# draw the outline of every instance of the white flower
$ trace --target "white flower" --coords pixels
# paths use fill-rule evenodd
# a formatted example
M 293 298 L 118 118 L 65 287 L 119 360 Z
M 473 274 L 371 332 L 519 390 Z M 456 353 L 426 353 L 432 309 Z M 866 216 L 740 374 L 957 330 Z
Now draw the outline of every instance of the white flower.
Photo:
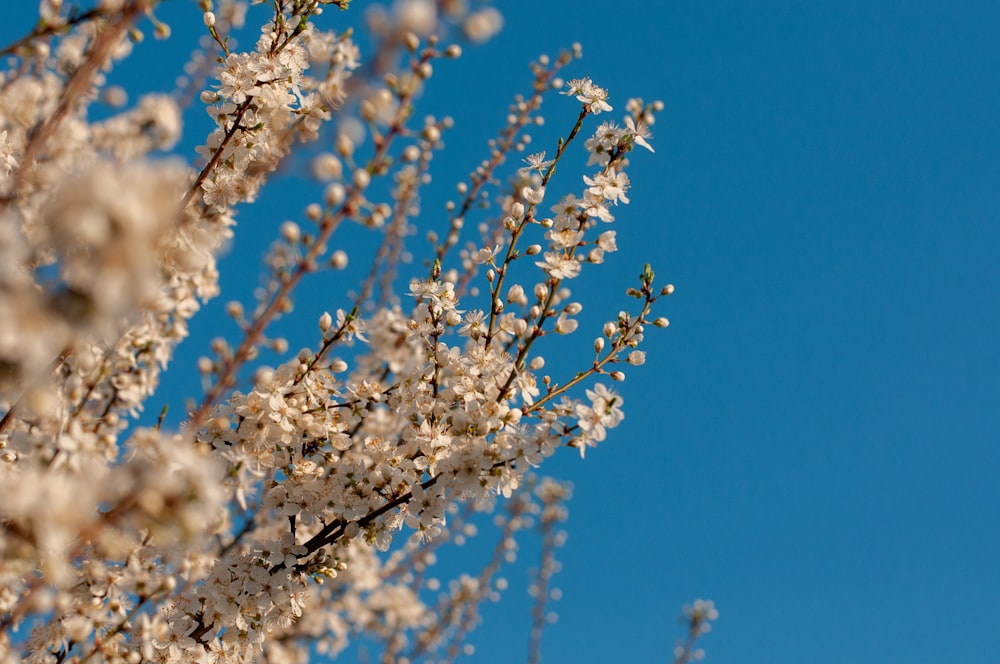
M 618 173 L 614 168 L 610 168 L 606 173 L 598 173 L 592 178 L 584 176 L 584 180 L 589 186 L 588 192 L 616 204 L 620 201 L 626 204 L 630 202 L 625 193 L 630 185 L 628 176 L 624 172 Z
M 616 238 L 616 231 L 609 230 L 602 233 L 598 238 L 597 243 L 600 248 L 606 252 L 612 252 L 617 251 Z
M 232 53 L 227 58 L 224 66 L 220 68 L 218 75 L 220 84 L 218 88 L 219 94 L 237 104 L 242 104 L 250 96 L 254 96 L 260 93 L 261 89 L 257 82 L 256 73 L 250 68 L 250 55 L 239 53 Z
M 8 132 L 5 130 L 0 133 L 0 178 L 6 177 L 10 172 L 18 166 L 18 161 L 14 154 L 14 146 L 7 138 Z
M 640 122 L 636 123 L 630 115 L 625 120 L 629 135 L 634 143 L 643 147 L 651 152 L 655 152 L 652 146 L 647 142 L 646 138 L 652 138 L 652 134 L 644 123 Z
M 624 414 L 620 407 L 623 401 L 621 397 L 602 384 L 596 384 L 593 390 L 586 390 L 586 395 L 591 399 L 593 411 L 597 414 L 602 425 L 612 428 L 620 424 L 624 418 Z
M 545 160 L 546 153 L 542 151 L 543 152 L 533 153 L 522 160 L 527 164 L 527 167 L 520 169 L 523 174 L 533 170 L 541 172 L 547 169 L 555 160 Z
M 609 111 L 613 109 L 606 101 L 608 96 L 607 91 L 600 87 L 593 84 L 589 78 L 571 80 L 567 85 L 568 89 L 564 94 L 574 96 L 586 106 L 589 112 L 594 114 L 598 114 L 604 111 Z
M 614 221 L 614 217 L 610 212 L 605 204 L 605 200 L 603 196 L 592 192 L 589 190 L 585 193 L 584 198 L 581 202 L 581 206 L 589 217 L 597 217 L 602 221 L 608 223 Z
M 546 237 L 551 243 L 552 247 L 558 249 L 569 249 L 578 245 L 583 238 L 583 232 L 572 228 L 567 227 L 559 230 L 554 229 L 547 232 Z
M 575 278 L 580 272 L 580 263 L 572 257 L 563 255 L 556 252 L 546 252 L 544 255 L 545 260 L 537 262 L 536 265 L 542 268 L 553 278 L 558 280 Z

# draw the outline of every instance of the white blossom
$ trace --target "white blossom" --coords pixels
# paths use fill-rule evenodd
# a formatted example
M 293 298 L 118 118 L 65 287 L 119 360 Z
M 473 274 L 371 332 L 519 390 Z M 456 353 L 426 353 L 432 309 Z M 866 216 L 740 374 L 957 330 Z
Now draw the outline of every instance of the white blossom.
M 503 586 L 492 567 L 443 582 L 429 572 L 438 546 L 475 536 L 467 512 L 494 512 L 504 561 L 516 558 L 516 536 L 534 521 L 550 525 L 565 519 L 566 486 L 531 474 L 562 447 L 593 448 L 624 418 L 621 398 L 594 377 L 617 379 L 646 359 L 639 347 L 656 296 L 609 322 L 604 340 L 565 376 L 541 354 L 547 335 L 572 335 L 583 307 L 565 284 L 618 248 L 616 233 L 594 229 L 614 220 L 609 206 L 629 203 L 626 151 L 646 142 L 654 108 L 630 100 L 624 129 L 604 122 L 585 144 L 592 173 L 557 178 L 573 168 L 562 144 L 526 157 L 527 170 L 498 170 L 531 141 L 522 132 L 538 122 L 542 97 L 578 52 L 535 62 L 533 94 L 515 104 L 507 129 L 518 141 L 491 143 L 487 161 L 460 186 L 443 234 L 421 219 L 421 197 L 452 120 L 415 115 L 437 59 L 459 57 L 461 48 L 440 44 L 449 33 L 479 42 L 499 31 L 503 17 L 490 5 L 401 0 L 367 12 L 363 43 L 373 48 L 366 69 L 351 32 L 324 31 L 333 2 L 264 3 L 223 0 L 202 3 L 196 26 L 205 35 L 174 95 L 149 93 L 125 109 L 129 96 L 106 81 L 113 62 L 128 57 L 145 28 L 166 39 L 172 30 L 139 1 L 103 0 L 81 15 L 57 0 L 41 2 L 42 33 L 31 33 L 0 70 L 0 471 L 0 505 L 0 622 L 0 661 L 213 662 L 302 662 L 314 652 L 335 655 L 357 637 L 380 643 L 387 661 L 402 661 L 411 643 L 421 656 L 442 657 L 476 620 L 475 607 Z M 299 146 L 328 136 L 310 166 L 321 187 L 308 201 L 288 201 L 265 230 L 274 237 L 254 299 L 239 293 L 226 308 L 233 332 L 220 331 L 192 368 L 205 389 L 166 415 L 156 390 L 195 314 L 220 292 L 219 257 L 235 236 L 238 209 L 256 200 Z M 566 90 L 585 106 L 566 120 L 611 110 L 606 90 L 581 77 Z M 272 322 L 302 311 L 313 342 L 296 353 Z M 379 232 L 379 248 L 357 284 L 344 286 L 366 247 L 353 247 L 350 233 Z M 190 155 L 181 132 L 198 104 L 210 124 Z M 300 283 L 328 278 L 322 303 L 303 298 Z M 408 242 L 419 229 L 434 245 L 430 254 L 412 257 Z M 539 207 L 552 186 L 570 187 L 545 219 Z M 256 40 L 234 38 L 250 17 L 260 18 Z M 481 207 L 493 207 L 478 229 L 463 227 Z M 495 202 L 481 187 L 501 182 L 513 178 Z M 108 112 L 90 113 L 96 101 L 114 102 Z M 154 420 L 138 426 L 148 403 Z M 712 607 L 694 609 L 710 621 Z

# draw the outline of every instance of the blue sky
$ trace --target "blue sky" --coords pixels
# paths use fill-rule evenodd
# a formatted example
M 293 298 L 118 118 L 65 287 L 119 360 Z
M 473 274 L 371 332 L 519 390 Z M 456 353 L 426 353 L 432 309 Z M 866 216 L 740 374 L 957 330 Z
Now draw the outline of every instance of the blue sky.
M 556 459 L 549 470 L 575 483 L 567 547 L 562 550 L 560 621 L 545 633 L 545 662 L 669 662 L 681 605 L 697 597 L 714 598 L 722 616 L 704 643 L 710 663 L 991 662 L 1000 654 L 1000 537 L 995 526 L 1000 505 L 998 294 L 1000 290 L 1000 5 L 984 2 L 601 2 L 501 2 L 507 27 L 495 41 L 437 69 L 421 110 L 456 117 L 436 183 L 446 191 L 482 158 L 484 142 L 501 124 L 509 98 L 528 84 L 528 60 L 580 40 L 586 57 L 571 70 L 609 88 L 616 115 L 630 95 L 663 99 L 667 107 L 654 128 L 656 155 L 637 154 L 631 172 L 633 205 L 617 211 L 619 248 L 600 278 L 581 281 L 579 294 L 597 326 L 646 261 L 678 289 L 662 308 L 672 327 L 648 335 L 648 362 L 622 385 L 627 421 L 582 463 L 573 451 Z M 250 299 L 261 251 L 279 221 L 264 206 L 287 200 L 289 188 L 263 197 L 257 223 L 248 210 L 228 265 L 242 276 L 223 280 L 224 298 Z M 481 662 L 518 661 L 527 644 L 529 601 L 512 592 L 473 636 Z M 200 354 L 221 323 L 210 317 L 184 349 L 178 367 Z M 572 123 L 575 109 L 566 99 L 549 102 L 547 117 L 553 132 Z M 161 14 L 199 20 L 193 3 L 174 1 Z M 8 20 L 0 35 L 19 35 L 26 23 Z M 177 43 L 178 62 L 190 45 Z

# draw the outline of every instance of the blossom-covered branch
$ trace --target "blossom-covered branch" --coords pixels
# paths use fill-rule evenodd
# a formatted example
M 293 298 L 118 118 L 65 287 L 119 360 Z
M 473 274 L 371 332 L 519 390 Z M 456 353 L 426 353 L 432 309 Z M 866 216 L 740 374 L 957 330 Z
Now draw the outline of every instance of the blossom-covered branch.
M 648 265 L 596 335 L 593 359 L 546 374 L 545 336 L 574 334 L 583 307 L 568 286 L 618 248 L 616 232 L 605 228 L 629 201 L 631 157 L 636 146 L 652 151 L 650 130 L 663 104 L 629 100 L 621 122 L 594 119 L 614 112 L 608 91 L 585 77 L 563 83 L 558 74 L 581 56 L 580 47 L 533 63 L 529 94 L 516 97 L 485 158 L 457 155 L 476 166 L 437 227 L 420 205 L 436 159 L 454 158 L 442 139 L 455 120 L 418 115 L 435 71 L 499 30 L 501 17 L 493 7 L 405 0 L 367 12 L 364 26 L 351 28 L 345 0 L 199 0 L 196 25 L 203 38 L 187 69 L 193 78 L 127 105 L 127 96 L 113 85 L 114 65 L 140 48 L 143 29 L 166 39 L 172 30 L 156 16 L 156 0 L 101 0 L 89 9 L 43 0 L 39 22 L 4 51 L 12 57 L 0 83 L 0 415 L 0 662 L 302 662 L 313 649 L 333 657 L 357 639 L 380 644 L 384 660 L 458 657 L 479 620 L 479 604 L 496 599 L 507 582 L 497 576 L 536 519 L 543 547 L 529 653 L 537 661 L 568 488 L 535 474 L 560 448 L 592 449 L 623 421 L 622 398 L 612 386 L 645 360 L 645 330 L 668 325 L 653 309 L 674 287 L 658 285 Z M 155 426 L 144 426 L 142 413 L 198 310 L 219 293 L 219 255 L 238 229 L 238 216 L 308 143 L 318 190 L 300 213 L 281 209 L 255 304 L 228 303 L 235 334 L 215 340 L 196 366 L 206 389 L 172 430 L 162 412 Z M 496 514 L 497 544 L 479 572 L 460 575 L 444 591 L 430 571 L 438 548 L 473 537 L 479 513 Z M 303 301 L 302 284 L 364 252 L 342 237 L 352 223 L 375 235 L 372 261 L 356 291 L 333 293 L 330 305 Z M 518 168 L 503 168 L 527 148 L 547 96 L 558 90 L 571 97 L 554 99 L 565 133 Z M 317 323 L 311 345 L 294 354 L 272 330 L 298 299 Z M 183 134 L 182 126 L 199 104 L 215 125 L 200 140 Z M 419 229 L 429 241 L 424 262 L 409 266 L 407 242 Z M 261 363 L 265 347 L 277 355 L 276 367 Z M 569 150 L 583 142 L 585 165 Z M 466 227 L 481 214 L 475 237 Z

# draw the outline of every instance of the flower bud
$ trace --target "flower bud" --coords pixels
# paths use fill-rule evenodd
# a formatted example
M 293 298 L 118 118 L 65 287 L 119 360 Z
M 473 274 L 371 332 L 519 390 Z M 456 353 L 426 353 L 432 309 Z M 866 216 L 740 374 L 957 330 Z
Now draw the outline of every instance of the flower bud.
M 330 265 L 335 269 L 344 269 L 348 263 L 348 254 L 342 250 L 335 250 L 331 256 L 330 261 Z
M 435 143 L 440 140 L 441 135 L 440 130 L 435 124 L 430 124 L 424 127 L 423 134 L 424 138 L 431 143 Z
M 342 132 L 337 135 L 335 147 L 338 153 L 344 157 L 348 157 L 354 153 L 354 144 L 350 137 L 346 133 Z
M 330 153 L 323 153 L 316 156 L 312 162 L 311 167 L 313 176 L 322 181 L 327 181 L 341 178 L 343 173 L 342 164 L 338 157 Z
M 328 206 L 334 207 L 340 205 L 346 199 L 346 192 L 344 186 L 338 182 L 334 182 L 326 187 L 324 191 L 324 200 Z
M 367 188 L 371 181 L 371 175 L 365 168 L 359 168 L 354 171 L 352 179 L 354 186 L 359 189 L 363 189 Z
M 420 158 L 421 154 L 421 150 L 417 146 L 413 145 L 409 145 L 404 149 L 402 157 L 404 161 L 412 162 L 416 162 Z
M 512 303 L 516 302 L 524 304 L 526 300 L 523 287 L 519 284 L 515 284 L 509 288 L 507 295 L 507 301 Z
M 298 225 L 293 221 L 288 221 L 282 222 L 280 229 L 281 235 L 285 241 L 291 244 L 297 243 L 301 236 L 301 231 Z

